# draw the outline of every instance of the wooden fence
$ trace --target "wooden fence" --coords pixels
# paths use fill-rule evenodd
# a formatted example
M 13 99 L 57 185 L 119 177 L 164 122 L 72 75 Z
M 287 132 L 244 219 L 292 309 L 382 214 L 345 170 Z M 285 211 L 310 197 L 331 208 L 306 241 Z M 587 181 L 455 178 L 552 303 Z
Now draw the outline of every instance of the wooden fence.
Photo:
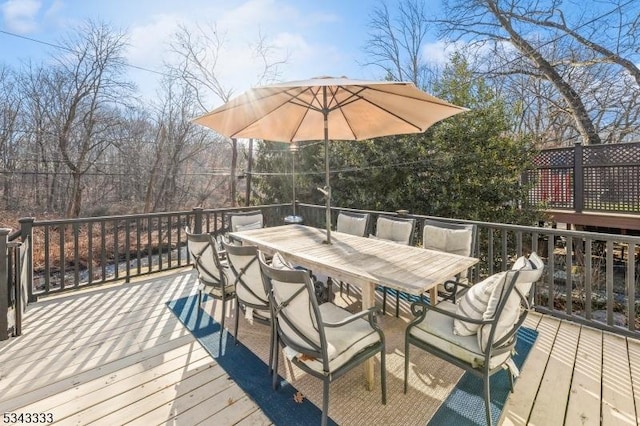
M 545 203 L 548 208 L 580 211 L 631 213 L 640 214 L 640 143 L 626 143 L 621 144 L 592 145 L 586 146 L 577 143 L 574 147 L 544 150 L 534 160 L 535 168 L 526 172 L 523 177 L 523 181 L 536 183 L 529 193 L 530 202 L 535 203 Z

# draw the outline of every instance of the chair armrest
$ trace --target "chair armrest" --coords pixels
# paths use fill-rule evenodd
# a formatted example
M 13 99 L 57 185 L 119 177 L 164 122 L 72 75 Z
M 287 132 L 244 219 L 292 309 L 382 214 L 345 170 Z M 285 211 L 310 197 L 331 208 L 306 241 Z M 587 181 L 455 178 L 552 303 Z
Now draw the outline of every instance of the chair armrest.
M 371 323 L 374 314 L 380 312 L 380 308 L 376 307 L 373 307 L 368 309 L 349 316 L 340 321 L 336 322 L 324 322 L 323 320 L 323 325 L 327 327 L 339 327 L 354 321 L 362 318 L 366 316 L 370 316 L 370 321 Z
M 431 310 L 455 319 L 475 324 L 490 324 L 494 322 L 494 319 L 489 320 L 477 319 L 471 318 L 446 310 L 431 305 L 422 301 L 417 301 L 411 304 L 411 310 L 412 314 L 420 320 L 422 320 L 428 311 Z
M 454 303 L 459 292 L 458 288 L 461 287 L 463 288 L 459 291 L 463 294 L 470 288 L 472 284 L 454 280 L 448 280 L 443 283 L 444 290 L 447 294 L 443 298 L 443 300 L 449 300 Z

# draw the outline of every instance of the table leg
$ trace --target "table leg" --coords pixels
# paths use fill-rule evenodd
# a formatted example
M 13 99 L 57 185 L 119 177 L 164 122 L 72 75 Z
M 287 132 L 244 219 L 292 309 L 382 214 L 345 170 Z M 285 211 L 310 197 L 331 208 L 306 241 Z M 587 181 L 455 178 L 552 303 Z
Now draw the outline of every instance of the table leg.
M 362 291 L 362 309 L 365 310 L 375 306 L 375 284 L 371 284 L 363 286 Z M 370 358 L 364 362 L 364 372 L 366 384 L 366 388 L 370 391 L 374 389 L 374 365 L 373 358 Z
M 434 306 L 437 304 L 437 287 L 436 287 L 429 289 L 429 294 L 431 305 Z

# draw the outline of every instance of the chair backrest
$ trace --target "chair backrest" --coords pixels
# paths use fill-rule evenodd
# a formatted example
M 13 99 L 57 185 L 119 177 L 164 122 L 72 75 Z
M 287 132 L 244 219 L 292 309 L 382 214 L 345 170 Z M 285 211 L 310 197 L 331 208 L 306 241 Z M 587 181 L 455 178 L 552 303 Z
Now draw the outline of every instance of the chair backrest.
M 425 219 L 423 225 L 423 247 L 429 249 L 467 256 L 474 256 L 476 244 L 477 226 L 473 224 L 453 223 L 429 219 Z
M 387 240 L 406 245 L 412 245 L 416 220 L 412 218 L 404 218 L 385 216 L 378 216 L 376 224 L 376 238 Z
M 482 325 L 478 331 L 478 340 L 481 350 L 485 351 L 490 345 L 492 350 L 508 348 L 514 345 L 512 341 L 518 329 L 525 320 L 528 310 L 528 302 L 527 298 L 532 285 L 542 277 L 544 266 L 542 259 L 533 252 L 528 259 L 523 257 L 519 258 L 512 269 L 505 273 L 505 279 L 493 289 L 483 316 L 484 320 L 493 320 L 494 324 Z
M 259 258 L 264 284 L 270 298 L 272 316 L 275 320 L 277 331 L 284 344 L 299 352 L 309 356 L 327 361 L 326 339 L 322 325 L 319 307 L 315 297 L 314 288 L 309 272 L 304 270 L 290 269 L 276 269 L 266 263 L 261 251 Z
M 366 213 L 359 213 L 344 211 L 340 211 L 338 215 L 337 222 L 336 231 L 358 236 L 366 236 L 367 234 L 370 214 Z
M 232 232 L 262 228 L 264 225 L 264 220 L 263 215 L 261 211 L 257 210 L 258 211 L 237 212 L 229 213 L 227 214 L 229 218 L 230 222 L 230 228 Z
M 187 246 L 189 253 L 193 259 L 194 265 L 198 272 L 199 278 L 204 284 L 215 286 L 222 286 L 228 284 L 223 281 L 227 278 L 222 272 L 222 267 L 217 249 L 217 244 L 215 238 L 210 234 L 194 234 L 186 230 L 187 240 Z
M 235 289 L 237 297 L 240 301 L 253 307 L 257 308 L 261 307 L 268 308 L 269 302 L 262 278 L 258 256 L 258 250 L 256 246 L 250 245 L 240 245 L 225 241 L 223 241 L 223 246 L 226 252 L 229 265 L 235 276 Z

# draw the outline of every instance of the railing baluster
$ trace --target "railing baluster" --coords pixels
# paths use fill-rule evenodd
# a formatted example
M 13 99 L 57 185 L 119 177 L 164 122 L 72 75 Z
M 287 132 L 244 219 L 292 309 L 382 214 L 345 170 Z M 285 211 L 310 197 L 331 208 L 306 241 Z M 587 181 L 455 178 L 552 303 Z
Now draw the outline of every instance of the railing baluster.
M 79 254 L 79 223 L 73 223 L 73 242 L 74 246 L 73 250 L 74 256 L 74 278 L 73 286 L 78 287 L 80 283 L 79 274 L 80 270 L 79 269 L 80 265 Z
M 90 220 L 87 224 L 87 239 L 88 249 L 87 258 L 88 280 L 89 286 L 93 281 L 93 224 Z
M 585 317 L 588 321 L 592 319 L 592 279 L 593 275 L 592 262 L 592 248 L 593 240 L 587 237 L 585 240 L 585 269 L 584 273 L 585 293 Z
M 152 259 L 153 261 L 152 252 L 153 245 L 152 242 L 152 218 L 150 217 L 148 218 L 147 219 L 147 257 L 148 259 L 147 272 L 151 272 L 152 270 Z
M 548 307 L 550 310 L 554 310 L 555 288 L 555 282 L 554 277 L 555 273 L 555 269 L 554 265 L 555 261 L 555 257 L 554 248 L 555 250 L 554 236 L 550 234 L 547 242 L 548 258 Z
M 635 302 L 636 298 L 635 283 L 635 253 L 636 245 L 632 243 L 627 245 L 627 266 L 626 270 L 627 316 L 628 330 L 633 332 L 635 329 L 635 321 L 636 315 Z
M 125 252 L 126 270 L 126 275 L 125 279 L 128 284 L 130 282 L 131 274 L 131 266 L 130 239 L 131 235 L 130 234 L 130 227 L 131 223 L 130 219 L 124 219 L 125 227 L 125 241 L 124 248 Z
M 104 219 L 100 221 L 101 241 L 101 249 L 100 247 L 101 255 L 101 277 L 100 282 L 104 282 L 106 278 L 106 266 L 107 262 L 106 257 L 106 225 Z
M 120 261 L 119 244 L 119 220 L 115 220 L 111 222 L 113 231 L 112 232 L 114 237 L 113 240 L 114 265 L 114 276 L 116 279 L 119 278 L 119 265 Z
M 506 271 L 508 268 L 508 232 L 506 229 L 502 229 L 504 230 L 501 230 L 502 251 L 501 255 L 502 259 L 502 271 Z
M 606 283 L 607 305 L 607 325 L 612 326 L 614 325 L 614 318 L 613 314 L 614 302 L 614 295 L 613 288 L 614 290 L 613 279 L 613 240 L 608 240 L 606 244 Z
M 141 275 L 141 249 L 140 251 L 141 245 L 141 220 L 138 216 L 135 221 L 136 231 L 136 251 L 137 271 L 137 275 Z
M 59 239 L 60 261 L 59 269 L 60 271 L 60 284 L 59 286 L 61 290 L 65 289 L 66 260 L 65 251 L 65 238 L 66 224 L 58 227 L 59 233 Z
M 48 293 L 51 291 L 51 283 L 50 276 L 51 278 L 50 267 L 51 269 L 50 260 L 50 226 L 46 225 L 44 228 L 44 270 L 45 288 L 45 292 Z
M 488 231 L 488 260 L 487 258 L 488 264 L 488 275 L 490 276 L 494 274 L 494 266 L 495 262 L 494 255 L 494 228 L 489 228 Z
M 565 254 L 566 258 L 566 283 L 565 287 L 566 299 L 566 313 L 571 316 L 572 312 L 572 306 L 573 300 L 572 296 L 573 284 L 573 240 L 571 236 L 568 236 L 566 240 L 566 250 Z

